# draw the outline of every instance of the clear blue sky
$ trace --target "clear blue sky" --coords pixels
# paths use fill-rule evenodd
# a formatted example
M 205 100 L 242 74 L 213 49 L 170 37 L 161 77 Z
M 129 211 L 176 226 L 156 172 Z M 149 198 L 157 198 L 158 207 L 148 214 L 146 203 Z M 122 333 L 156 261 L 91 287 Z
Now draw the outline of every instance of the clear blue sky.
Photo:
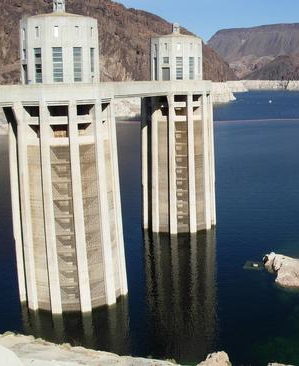
M 281 23 L 294 23 L 299 22 L 299 0 L 116 0 L 127 7 L 131 7 L 148 11 L 160 16 L 171 22 L 177 22 L 191 31 L 199 35 L 206 41 L 219 29 L 228 28 L 249 27 L 259 25 Z

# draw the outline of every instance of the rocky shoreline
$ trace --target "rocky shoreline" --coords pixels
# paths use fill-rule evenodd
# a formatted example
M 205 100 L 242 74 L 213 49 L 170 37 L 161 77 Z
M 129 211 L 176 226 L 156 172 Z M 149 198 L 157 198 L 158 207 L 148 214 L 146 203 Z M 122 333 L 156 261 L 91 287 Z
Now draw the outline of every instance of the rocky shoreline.
M 7 366 L 100 366 L 98 365 L 106 366 L 180 366 L 172 361 L 165 361 L 146 358 L 142 358 L 127 356 L 121 356 L 111 353 L 93 350 L 82 347 L 73 347 L 69 344 L 63 344 L 59 345 L 45 341 L 41 339 L 36 339 L 32 336 L 26 336 L 9 332 L 0 336 L 0 365 Z M 225 352 L 216 352 L 209 355 L 206 360 L 198 364 L 198 366 L 232 366 L 228 356 Z M 269 363 L 268 366 L 283 366 L 285 365 L 274 363 Z
M 82 347 L 73 347 L 69 344 L 65 344 L 59 345 L 45 341 L 41 339 L 36 339 L 32 336 L 26 336 L 8 332 L 0 336 L 0 365 L 7 366 L 97 366 L 101 365 L 118 366 L 171 366 L 178 365 L 171 361 L 167 361 L 127 356 L 121 356 L 111 353 L 93 350 Z M 206 361 L 201 362 L 198 366 L 231 366 L 228 356 L 225 352 L 217 352 L 208 356 Z
M 241 80 L 236 82 L 237 83 L 242 83 L 242 84 L 246 89 L 251 90 L 283 90 L 294 91 L 299 90 L 299 80 L 289 80 L 291 81 L 285 80 Z

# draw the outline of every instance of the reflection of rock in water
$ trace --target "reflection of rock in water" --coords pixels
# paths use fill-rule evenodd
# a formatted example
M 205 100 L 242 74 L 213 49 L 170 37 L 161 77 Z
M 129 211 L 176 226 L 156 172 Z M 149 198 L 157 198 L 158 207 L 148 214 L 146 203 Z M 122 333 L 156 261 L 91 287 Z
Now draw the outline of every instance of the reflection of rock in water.
M 194 235 L 174 236 L 170 239 L 168 235 L 145 233 L 145 252 L 146 258 L 145 263 L 146 269 L 147 293 L 149 312 L 152 340 L 150 340 L 154 357 L 163 357 L 172 358 L 182 362 L 194 362 L 204 359 L 208 352 L 214 351 L 217 330 L 216 307 L 216 256 L 215 231 L 199 232 Z
M 116 305 L 109 307 L 102 307 L 95 310 L 90 314 L 75 313 L 65 313 L 62 315 L 53 315 L 49 312 L 42 311 L 34 312 L 23 306 L 22 311 L 24 333 L 56 343 L 61 343 L 65 342 L 103 351 L 110 351 L 122 355 L 130 353 L 129 331 L 128 298 L 120 298 Z

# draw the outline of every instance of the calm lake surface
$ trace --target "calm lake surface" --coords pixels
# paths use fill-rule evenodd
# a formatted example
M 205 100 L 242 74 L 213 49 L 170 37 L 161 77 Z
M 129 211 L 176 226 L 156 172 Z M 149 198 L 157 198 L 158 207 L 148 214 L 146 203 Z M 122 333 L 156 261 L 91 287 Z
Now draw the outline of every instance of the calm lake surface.
M 82 317 L 76 314 L 53 318 L 47 313 L 34 314 L 19 306 L 12 229 L 8 167 L 7 144 L 5 136 L 0 138 L 0 333 L 10 330 L 23 332 L 57 342 L 66 342 L 118 353 L 159 358 L 170 358 L 185 364 L 195 364 L 204 359 L 209 351 L 226 350 L 234 365 L 250 365 L 261 366 L 273 361 L 299 365 L 299 294 L 281 290 L 274 285 L 274 277 L 263 271 L 244 270 L 243 266 L 247 260 L 261 260 L 264 254 L 271 251 L 299 257 L 299 92 L 251 92 L 237 94 L 237 101 L 214 108 L 215 126 L 217 217 L 217 226 L 215 230 L 169 240 L 168 235 L 152 236 L 141 231 L 140 126 L 138 122 L 118 123 L 119 158 L 126 256 L 129 286 L 129 296 L 110 309 L 105 308 L 97 310 L 90 316 Z

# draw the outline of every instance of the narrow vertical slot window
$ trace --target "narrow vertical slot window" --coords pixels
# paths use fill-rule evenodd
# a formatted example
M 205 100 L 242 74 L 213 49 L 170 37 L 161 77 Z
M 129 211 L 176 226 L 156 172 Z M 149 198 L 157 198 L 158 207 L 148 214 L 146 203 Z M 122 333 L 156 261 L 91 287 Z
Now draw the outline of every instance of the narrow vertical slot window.
M 39 38 L 40 34 L 40 30 L 38 26 L 36 26 L 35 29 L 35 37 L 38 38 Z
M 202 64 L 201 57 L 198 57 L 198 76 L 200 80 L 202 76 Z
M 77 82 L 81 82 L 82 80 L 82 48 L 80 47 L 74 47 L 73 50 L 73 56 L 74 74 L 74 81 Z
M 93 74 L 95 70 L 95 66 L 94 53 L 94 48 L 91 48 L 90 51 L 90 59 L 91 73 Z
M 25 84 L 28 84 L 28 78 L 27 65 L 25 65 L 27 64 L 23 65 L 23 80 Z
M 154 80 L 158 80 L 158 72 L 157 67 L 158 69 L 157 62 L 157 57 L 154 57 L 153 63 L 154 73 Z
M 54 26 L 54 36 L 56 39 L 59 35 L 59 26 Z
M 190 80 L 194 80 L 194 57 L 189 57 L 189 78 Z
M 60 47 L 53 47 L 52 49 L 53 69 L 53 78 L 54 82 L 63 82 L 63 61 L 62 48 Z
M 183 78 L 183 58 L 181 57 L 176 57 L 176 79 L 178 80 L 182 80 Z
M 38 83 L 42 83 L 42 61 L 41 48 L 34 48 L 34 53 L 35 71 L 35 82 Z

